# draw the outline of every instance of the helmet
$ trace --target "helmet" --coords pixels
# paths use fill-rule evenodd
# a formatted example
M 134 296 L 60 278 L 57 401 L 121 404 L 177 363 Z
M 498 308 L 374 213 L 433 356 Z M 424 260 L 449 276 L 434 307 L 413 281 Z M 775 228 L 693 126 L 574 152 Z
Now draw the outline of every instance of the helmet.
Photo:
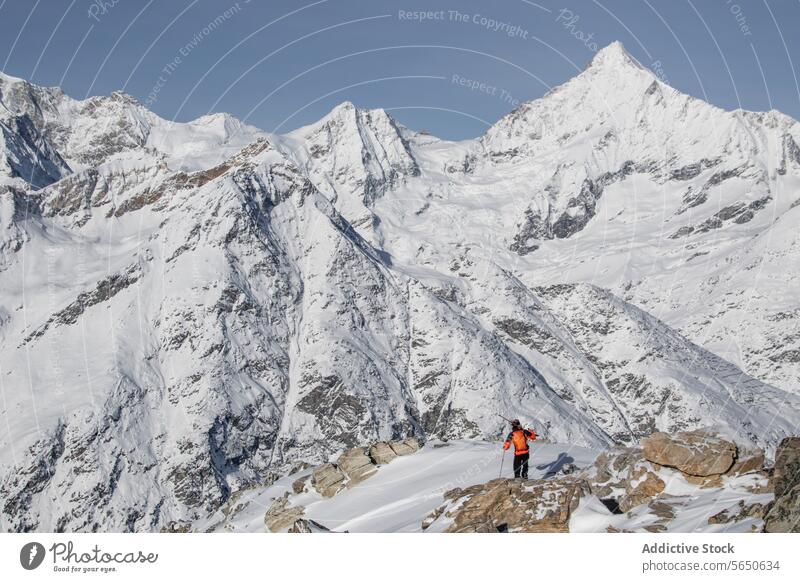
M 521 427 L 521 424 L 519 420 L 518 419 L 514 419 L 511 423 L 512 427 L 517 428 Z

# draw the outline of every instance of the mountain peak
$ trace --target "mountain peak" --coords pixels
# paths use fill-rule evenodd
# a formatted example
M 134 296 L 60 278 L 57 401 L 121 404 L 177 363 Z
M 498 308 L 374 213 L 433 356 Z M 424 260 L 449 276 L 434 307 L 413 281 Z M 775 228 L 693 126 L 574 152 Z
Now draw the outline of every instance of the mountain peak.
M 343 113 L 348 115 L 354 111 L 358 111 L 358 109 L 351 101 L 347 100 L 337 105 L 329 112 L 329 116 L 333 116 L 338 115 Z
M 125 104 L 137 106 L 143 105 L 133 96 L 120 90 L 116 90 L 111 93 L 109 97 L 111 100 L 119 102 Z
M 592 70 L 601 69 L 611 69 L 618 70 L 623 67 L 633 67 L 644 71 L 648 70 L 626 50 L 623 44 L 619 41 L 615 41 L 598 51 L 587 68 Z

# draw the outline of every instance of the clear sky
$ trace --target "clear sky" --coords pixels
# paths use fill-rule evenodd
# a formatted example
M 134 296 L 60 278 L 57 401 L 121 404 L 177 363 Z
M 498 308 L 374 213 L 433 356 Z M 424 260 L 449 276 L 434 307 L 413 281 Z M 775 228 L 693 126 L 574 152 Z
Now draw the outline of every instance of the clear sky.
M 451 139 L 474 137 L 521 101 L 532 100 L 581 71 L 596 50 L 618 39 L 642 64 L 659 69 L 659 75 L 674 87 L 727 109 L 780 110 L 800 119 L 800 35 L 800 1 L 796 0 L 481 0 L 191 0 L 0 0 L 0 70 L 45 85 L 59 85 L 76 99 L 123 89 L 165 118 L 185 121 L 210 112 L 225 111 L 268 131 L 286 131 L 316 120 L 346 99 L 361 107 L 382 107 L 407 126 Z M 414 12 L 427 11 L 424 19 Z

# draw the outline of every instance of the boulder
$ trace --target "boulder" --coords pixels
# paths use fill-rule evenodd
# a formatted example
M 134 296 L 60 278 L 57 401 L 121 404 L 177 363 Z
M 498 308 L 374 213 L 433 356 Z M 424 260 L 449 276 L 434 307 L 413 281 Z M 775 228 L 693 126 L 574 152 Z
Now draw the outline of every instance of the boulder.
M 458 533 L 469 532 L 567 532 L 571 514 L 577 508 L 581 498 L 590 493 L 587 481 L 570 476 L 564 476 L 559 478 L 543 480 L 497 479 L 464 489 L 454 489 L 444 494 L 445 503 L 426 518 L 422 528 Z
M 378 442 L 369 447 L 369 456 L 376 465 L 380 465 L 387 464 L 396 458 L 397 454 L 387 442 Z
M 735 444 L 700 430 L 681 432 L 673 435 L 661 432 L 656 432 L 642 440 L 643 456 L 650 462 L 677 469 L 685 474 L 704 477 L 723 474 L 729 471 L 733 465 L 737 455 L 737 450 Z
M 416 438 L 412 437 L 399 441 L 394 441 L 389 443 L 392 450 L 397 456 L 403 456 L 415 453 L 420 449 L 420 443 Z
M 376 473 L 377 469 L 363 447 L 358 447 L 346 451 L 340 455 L 336 462 L 336 466 L 345 474 L 348 480 L 346 485 L 349 487 L 361 482 Z
M 306 486 L 310 479 L 310 474 L 296 480 L 292 484 L 292 489 L 295 494 L 299 494 L 305 491 Z
M 314 488 L 324 497 L 332 497 L 342 489 L 345 485 L 346 475 L 335 465 L 331 463 L 327 463 L 315 469 L 312 474 L 311 482 Z
M 306 509 L 302 506 L 292 506 L 289 500 L 288 492 L 282 497 L 277 499 L 271 504 L 266 513 L 264 518 L 266 527 L 269 532 L 279 532 L 289 527 L 304 515 Z
M 772 474 L 772 482 L 776 498 L 780 497 L 798 485 L 800 485 L 800 437 L 787 437 L 782 440 L 776 451 L 775 462 Z
M 739 475 L 763 470 L 765 463 L 765 455 L 763 450 L 744 451 L 740 450 L 734 464 L 729 471 L 730 474 Z

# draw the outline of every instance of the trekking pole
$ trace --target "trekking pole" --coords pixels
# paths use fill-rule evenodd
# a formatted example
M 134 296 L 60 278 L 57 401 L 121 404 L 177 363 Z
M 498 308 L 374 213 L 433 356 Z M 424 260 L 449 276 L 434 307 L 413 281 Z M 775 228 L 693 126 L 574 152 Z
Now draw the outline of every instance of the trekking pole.
M 505 450 L 504 448 L 502 453 L 501 460 L 501 464 L 499 478 L 502 478 L 502 471 L 504 462 L 505 454 Z

